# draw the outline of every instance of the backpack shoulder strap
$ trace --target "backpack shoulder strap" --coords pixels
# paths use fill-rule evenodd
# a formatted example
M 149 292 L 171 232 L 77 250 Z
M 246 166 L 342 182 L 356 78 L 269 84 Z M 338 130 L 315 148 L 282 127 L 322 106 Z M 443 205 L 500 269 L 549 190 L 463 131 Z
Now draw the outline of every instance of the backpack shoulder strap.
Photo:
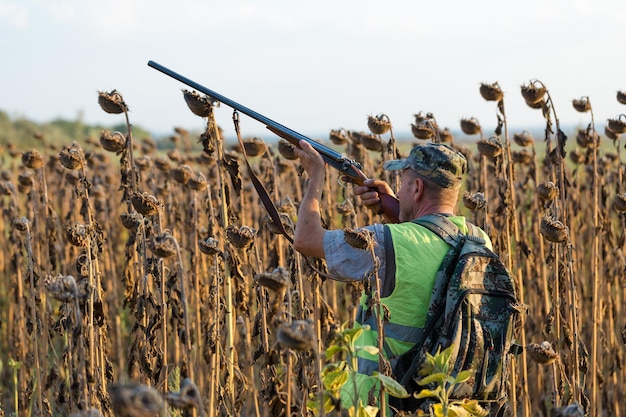
M 412 221 L 425 227 L 437 235 L 448 244 L 453 247 L 462 242 L 468 235 L 473 237 L 472 241 L 484 244 L 484 240 L 480 235 L 478 227 L 469 222 L 465 222 L 468 228 L 468 234 L 466 235 L 460 232 L 458 227 L 444 215 L 440 214 L 428 214 Z
M 433 214 L 429 214 L 414 220 L 415 223 L 425 227 L 434 233 L 451 246 L 455 247 L 460 241 L 462 236 L 458 227 L 444 215 Z

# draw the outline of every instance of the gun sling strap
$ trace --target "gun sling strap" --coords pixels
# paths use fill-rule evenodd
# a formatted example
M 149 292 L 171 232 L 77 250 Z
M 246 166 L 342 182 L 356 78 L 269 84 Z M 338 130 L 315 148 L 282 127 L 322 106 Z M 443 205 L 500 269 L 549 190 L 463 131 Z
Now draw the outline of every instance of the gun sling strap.
M 277 209 L 267 191 L 254 172 L 249 162 L 241 136 L 239 125 L 239 117 L 236 109 L 233 113 L 233 119 L 238 141 L 242 150 L 248 174 L 261 200 L 261 201 L 278 231 L 293 245 L 293 238 L 289 235 L 285 229 Z M 308 257 L 304 256 L 304 259 L 309 267 L 317 274 L 323 278 L 334 279 L 332 276 L 320 270 L 314 266 Z

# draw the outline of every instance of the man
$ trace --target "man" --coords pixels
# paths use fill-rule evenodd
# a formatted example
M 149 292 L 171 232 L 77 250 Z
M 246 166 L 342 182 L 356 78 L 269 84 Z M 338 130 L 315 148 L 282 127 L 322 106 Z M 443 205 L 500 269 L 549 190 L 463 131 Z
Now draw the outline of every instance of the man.
M 458 227 L 461 233 L 469 233 L 464 217 L 455 215 L 459 191 L 468 163 L 463 155 L 447 145 L 438 143 L 427 143 L 415 146 L 407 158 L 385 162 L 384 169 L 401 171 L 401 185 L 396 196 L 399 202 L 398 224 L 376 224 L 365 227 L 373 233 L 375 255 L 380 263 L 378 274 L 381 280 L 381 301 L 389 311 L 389 322 L 384 323 L 384 354 L 393 367 L 396 358 L 410 349 L 419 339 L 424 325 L 437 271 L 450 247 L 438 236 L 412 220 L 428 215 L 444 216 Z M 325 176 L 324 161 L 314 148 L 304 140 L 296 151 L 309 178 L 308 186 L 299 208 L 294 240 L 295 249 L 305 255 L 325 258 L 330 274 L 338 280 L 362 280 L 370 276 L 375 264 L 370 252 L 355 248 L 346 243 L 343 230 L 326 230 L 322 225 L 320 214 L 320 201 Z M 359 350 L 357 384 L 363 405 L 367 404 L 368 393 L 375 383 L 366 377 L 378 369 L 378 357 Z M 379 193 L 395 195 L 385 181 L 369 179 L 363 186 L 354 187 L 354 191 L 369 208 L 376 209 L 380 201 Z M 364 331 L 359 341 L 360 346 L 377 346 L 377 322 L 374 314 L 366 314 L 368 296 L 364 293 L 357 317 L 357 326 L 369 325 L 370 329 Z M 346 384 L 341 398 L 349 408 L 353 401 L 350 395 L 350 384 Z M 489 243 L 487 235 L 479 229 L 480 234 Z

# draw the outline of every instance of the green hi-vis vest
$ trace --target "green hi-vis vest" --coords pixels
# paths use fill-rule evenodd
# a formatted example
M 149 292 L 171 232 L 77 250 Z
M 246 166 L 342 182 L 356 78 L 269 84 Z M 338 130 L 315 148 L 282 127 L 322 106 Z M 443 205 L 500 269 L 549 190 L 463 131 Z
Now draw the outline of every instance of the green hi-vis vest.
M 426 228 L 413 222 L 406 222 L 399 224 L 385 224 L 385 274 L 384 287 L 381 291 L 381 302 L 389 311 L 389 321 L 384 323 L 384 355 L 390 361 L 393 369 L 396 358 L 410 349 L 421 337 L 437 272 L 450 246 L 438 236 Z M 378 346 L 377 338 L 378 332 L 377 320 L 374 312 L 367 313 L 367 305 L 372 296 L 363 293 L 356 320 L 356 326 L 369 325 L 370 329 L 364 331 L 357 342 L 357 346 Z M 357 353 L 358 361 L 358 373 L 368 375 L 379 369 L 378 357 L 359 349 Z M 467 233 L 468 229 L 463 216 L 452 216 L 448 217 L 459 229 L 461 233 Z

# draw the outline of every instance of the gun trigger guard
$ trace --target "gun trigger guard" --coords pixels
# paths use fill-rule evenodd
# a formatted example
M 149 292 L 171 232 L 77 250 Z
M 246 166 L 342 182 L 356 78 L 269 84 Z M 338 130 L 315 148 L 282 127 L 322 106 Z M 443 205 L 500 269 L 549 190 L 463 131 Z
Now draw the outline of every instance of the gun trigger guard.
M 348 189 L 352 187 L 354 185 L 352 182 L 348 181 L 345 180 L 346 176 L 342 175 L 340 175 L 337 179 L 338 183 L 343 187 Z

